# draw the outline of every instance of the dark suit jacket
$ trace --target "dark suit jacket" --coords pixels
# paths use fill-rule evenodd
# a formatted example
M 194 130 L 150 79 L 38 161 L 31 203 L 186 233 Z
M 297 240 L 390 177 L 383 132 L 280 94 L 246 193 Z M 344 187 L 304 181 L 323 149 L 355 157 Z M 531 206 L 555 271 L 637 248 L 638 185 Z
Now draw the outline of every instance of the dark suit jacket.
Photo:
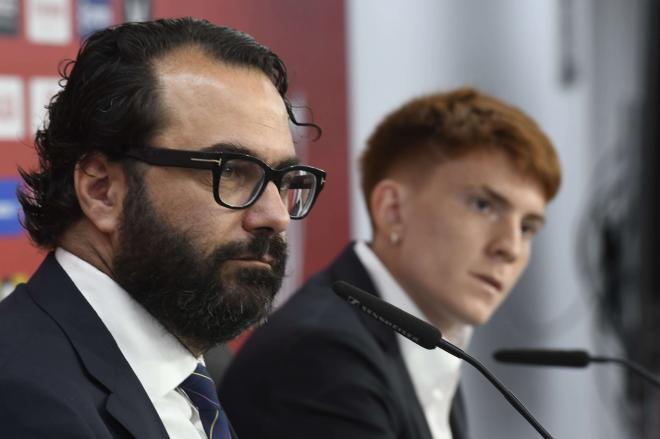
M 168 438 L 167 433 L 146 393 L 110 334 L 95 313 L 51 254 L 47 257 L 38 270 L 26 285 L 20 285 L 10 296 L 0 303 L 0 437 L 4 439 L 55 438 Z
M 239 434 L 246 439 L 274 438 L 279 439 L 377 439 L 430 439 L 431 435 L 393 331 L 375 320 L 361 313 L 337 297 L 330 288 L 334 281 L 343 280 L 375 294 L 374 285 L 351 247 L 345 250 L 329 268 L 314 277 L 286 304 L 247 340 L 228 369 L 219 391 L 221 401 Z M 465 417 L 460 395 L 452 407 L 451 423 L 454 439 L 467 438 Z

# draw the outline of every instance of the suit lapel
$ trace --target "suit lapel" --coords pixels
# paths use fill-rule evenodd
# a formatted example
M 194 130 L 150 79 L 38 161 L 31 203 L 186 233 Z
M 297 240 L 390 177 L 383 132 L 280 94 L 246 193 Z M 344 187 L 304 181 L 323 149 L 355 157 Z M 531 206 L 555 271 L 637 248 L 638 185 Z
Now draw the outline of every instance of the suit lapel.
M 29 294 L 37 304 L 56 321 L 66 335 L 77 352 L 87 371 L 107 389 L 109 394 L 106 404 L 107 411 L 136 438 L 168 438 L 167 433 L 156 411 L 143 388 L 112 337 L 97 315 L 57 262 L 51 252 L 27 284 Z
M 414 437 L 420 439 L 433 439 L 422 408 L 416 395 L 410 375 L 402 356 L 395 332 L 381 323 L 365 314 L 351 307 L 358 315 L 363 324 L 378 342 L 385 353 L 391 360 L 389 365 L 394 377 L 393 383 L 397 388 L 395 393 L 402 398 L 402 406 L 406 408 L 406 415 L 418 433 Z M 344 280 L 373 295 L 380 297 L 368 273 L 360 261 L 351 244 L 341 254 L 329 268 L 331 281 Z
M 450 413 L 450 427 L 452 431 L 453 439 L 468 439 L 469 436 L 467 418 L 461 386 L 459 385 L 455 394 Z

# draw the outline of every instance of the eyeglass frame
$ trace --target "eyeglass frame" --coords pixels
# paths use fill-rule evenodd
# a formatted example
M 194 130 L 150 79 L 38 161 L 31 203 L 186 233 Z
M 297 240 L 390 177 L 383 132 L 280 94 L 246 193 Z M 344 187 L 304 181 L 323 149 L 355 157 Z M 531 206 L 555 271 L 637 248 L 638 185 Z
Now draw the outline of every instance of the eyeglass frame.
M 313 197 L 307 210 L 304 215 L 298 216 L 289 215 L 291 219 L 297 220 L 306 217 L 312 209 L 326 181 L 326 172 L 320 168 L 304 165 L 292 165 L 277 169 L 271 167 L 261 160 L 248 154 L 230 151 L 215 151 L 211 152 L 195 150 L 183 150 L 164 148 L 144 147 L 130 149 L 123 155 L 154 166 L 177 167 L 195 169 L 204 169 L 211 170 L 213 175 L 213 196 L 217 204 L 230 209 L 239 210 L 249 208 L 259 199 L 269 182 L 274 182 L 279 192 L 284 175 L 290 171 L 301 170 L 308 172 L 316 177 L 317 182 Z M 219 186 L 223 164 L 230 159 L 240 159 L 254 162 L 264 170 L 263 182 L 260 189 L 255 193 L 251 200 L 242 206 L 233 206 L 224 202 L 220 198 Z

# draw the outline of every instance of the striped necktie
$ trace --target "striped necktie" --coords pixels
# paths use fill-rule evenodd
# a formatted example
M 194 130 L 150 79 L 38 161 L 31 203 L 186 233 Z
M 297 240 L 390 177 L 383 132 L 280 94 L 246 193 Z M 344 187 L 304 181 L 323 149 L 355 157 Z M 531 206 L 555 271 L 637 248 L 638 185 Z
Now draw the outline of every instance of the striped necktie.
M 215 384 L 205 366 L 199 363 L 195 371 L 179 386 L 188 396 L 192 402 L 198 409 L 201 421 L 205 431 L 209 439 L 231 439 L 228 419 L 219 402 Z

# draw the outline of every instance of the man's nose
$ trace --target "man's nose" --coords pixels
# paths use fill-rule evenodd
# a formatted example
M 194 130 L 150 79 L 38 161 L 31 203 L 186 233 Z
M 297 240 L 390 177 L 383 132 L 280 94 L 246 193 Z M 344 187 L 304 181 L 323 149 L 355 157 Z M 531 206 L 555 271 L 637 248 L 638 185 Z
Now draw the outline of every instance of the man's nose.
M 272 231 L 273 234 L 277 234 L 286 230 L 289 224 L 290 218 L 288 210 L 285 204 L 286 199 L 283 199 L 277 187 L 273 182 L 269 182 L 256 202 L 248 208 L 244 218 L 244 227 L 248 232 L 261 231 Z
M 488 250 L 490 255 L 503 261 L 510 263 L 515 262 L 520 256 L 523 250 L 524 243 L 520 224 L 513 218 L 503 218 L 493 226 L 493 235 L 489 244 Z

